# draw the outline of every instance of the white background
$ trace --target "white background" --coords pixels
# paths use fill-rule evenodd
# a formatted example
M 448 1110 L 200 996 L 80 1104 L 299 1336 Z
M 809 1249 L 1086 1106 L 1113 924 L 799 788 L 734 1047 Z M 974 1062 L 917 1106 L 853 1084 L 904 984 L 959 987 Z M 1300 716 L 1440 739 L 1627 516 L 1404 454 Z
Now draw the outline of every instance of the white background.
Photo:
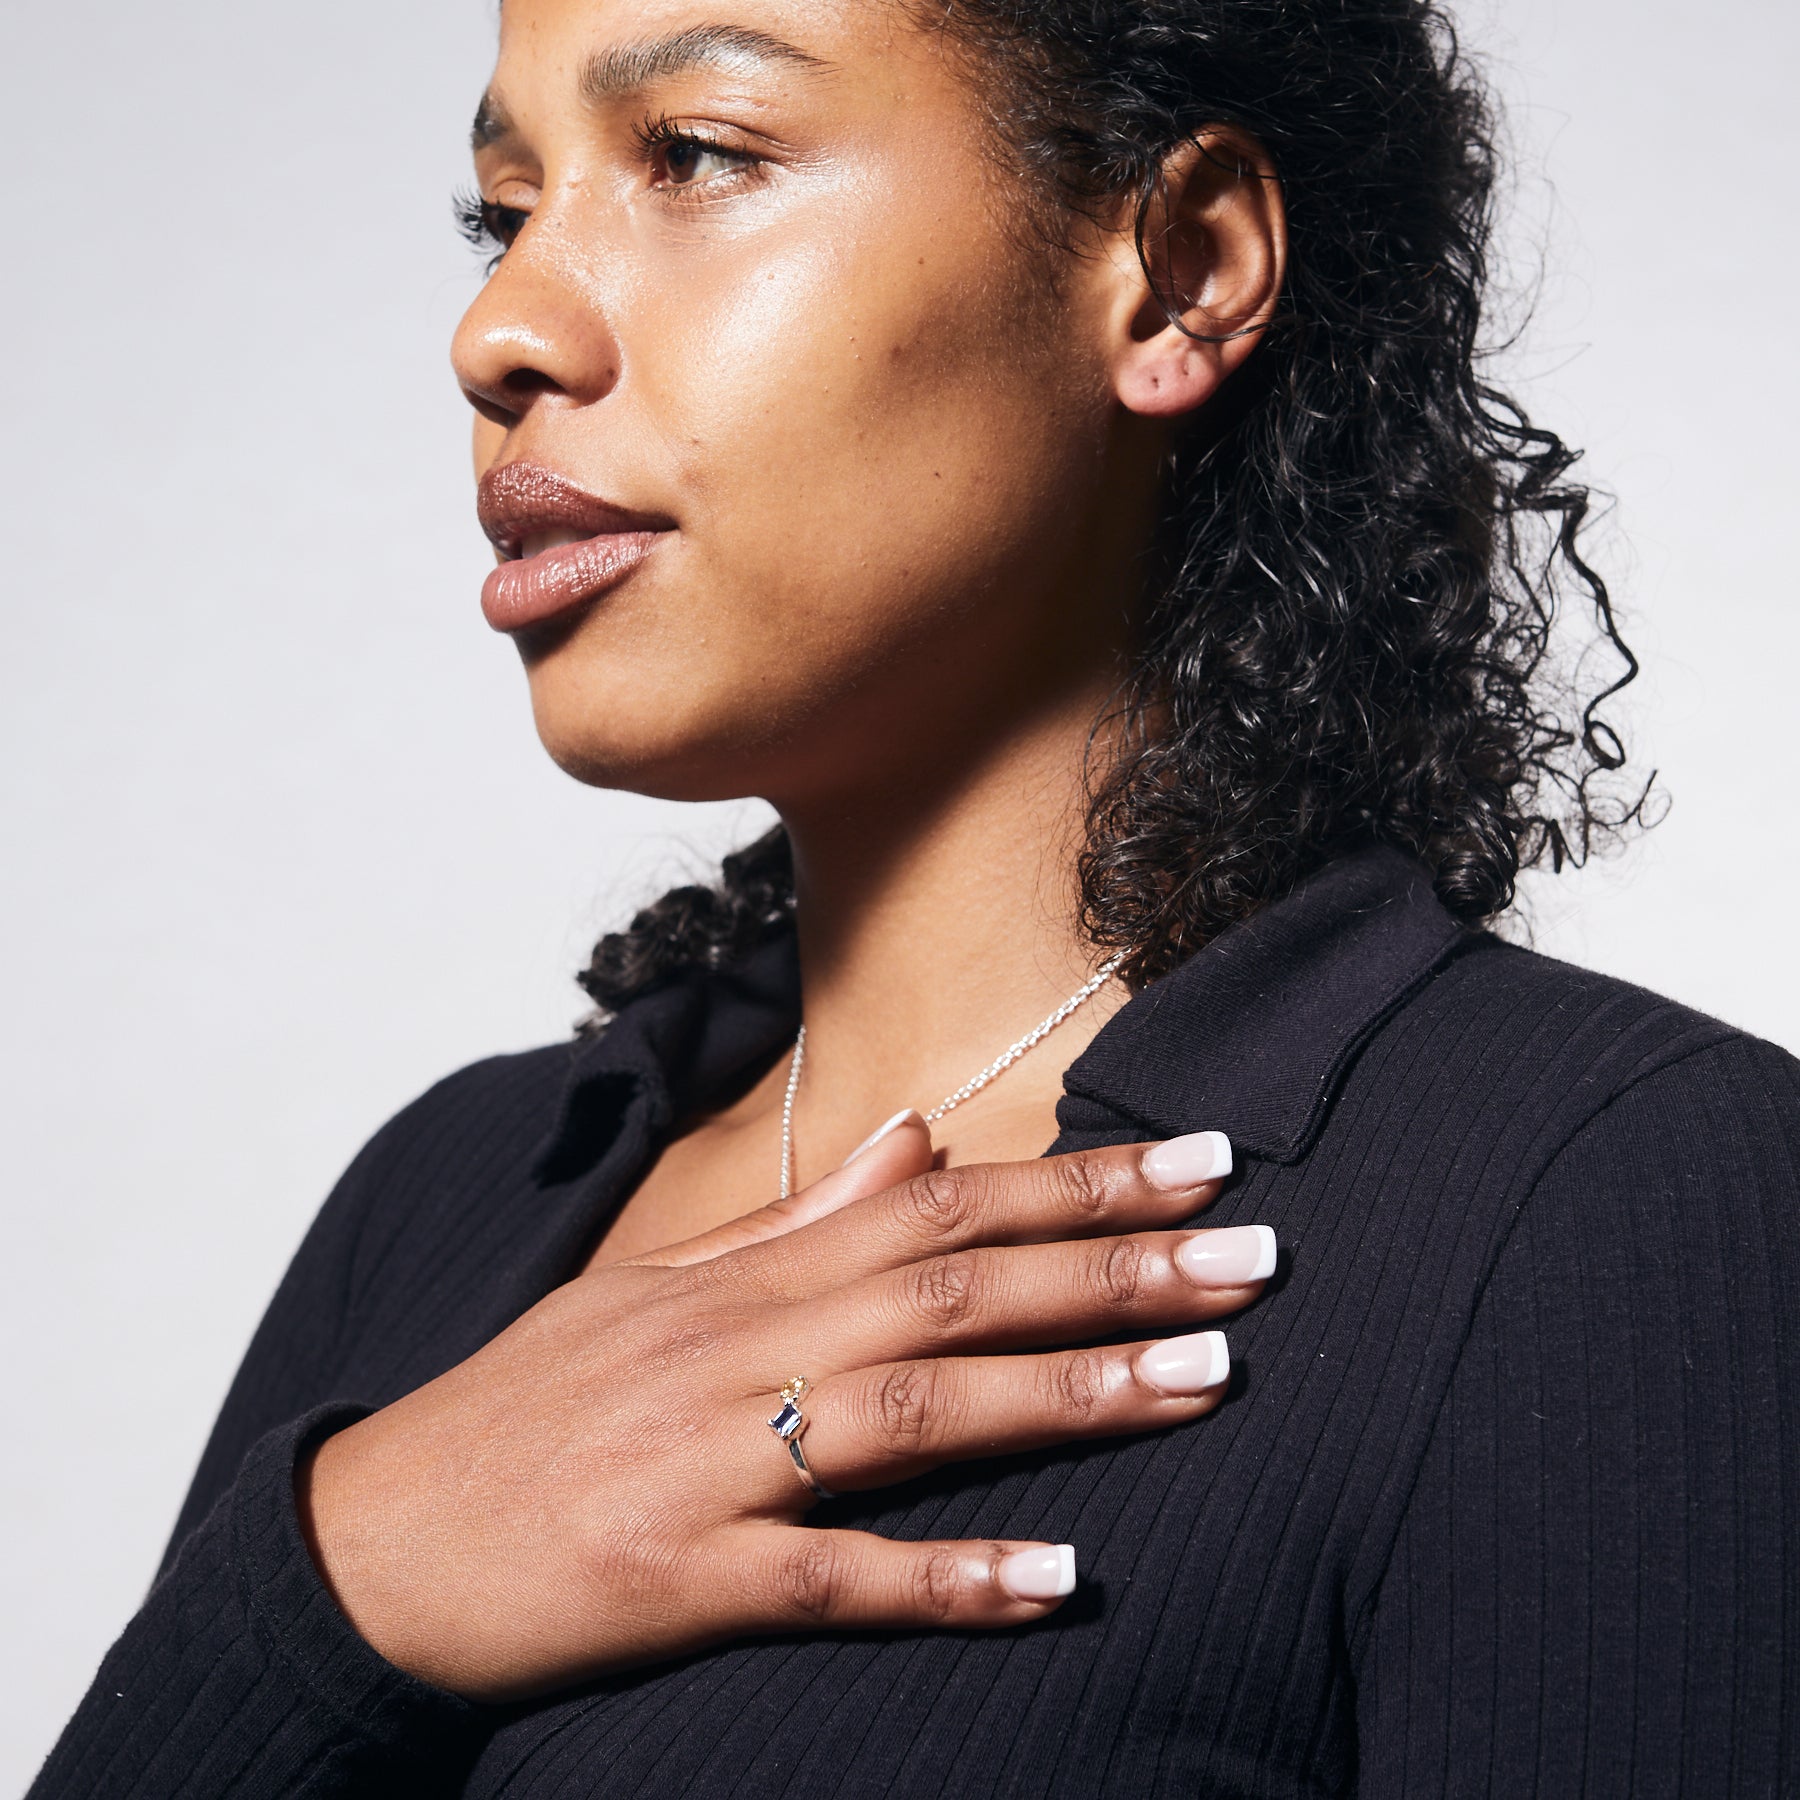
M 0 24 L 8 88 L 8 276 L 0 291 L 8 425 L 0 459 L 6 522 L 0 677 L 0 1351 L 7 1373 L 0 1437 L 0 1792 L 20 1791 L 147 1582 L 216 1404 L 284 1262 L 337 1171 L 380 1120 L 438 1075 L 479 1055 L 560 1035 L 580 1010 L 569 976 L 599 925 L 755 826 L 753 807 L 694 814 L 575 788 L 537 751 L 513 654 L 475 610 L 485 548 L 472 524 L 464 419 L 444 350 L 474 275 L 446 209 L 490 49 L 489 0 L 310 0 L 303 7 L 10 0 Z M 1800 964 L 1787 947 L 1794 894 L 1795 680 L 1800 628 L 1792 568 L 1800 351 L 1792 310 L 1800 11 L 1787 0 L 1483 0 L 1463 17 L 1509 96 L 1520 167 L 1508 253 L 1519 270 L 1548 265 L 1536 326 L 1515 361 L 1535 410 L 1590 451 L 1593 474 L 1621 497 L 1602 549 L 1650 671 L 1629 717 L 1675 802 L 1665 825 L 1626 862 L 1534 893 L 1536 941 L 1800 1046 Z

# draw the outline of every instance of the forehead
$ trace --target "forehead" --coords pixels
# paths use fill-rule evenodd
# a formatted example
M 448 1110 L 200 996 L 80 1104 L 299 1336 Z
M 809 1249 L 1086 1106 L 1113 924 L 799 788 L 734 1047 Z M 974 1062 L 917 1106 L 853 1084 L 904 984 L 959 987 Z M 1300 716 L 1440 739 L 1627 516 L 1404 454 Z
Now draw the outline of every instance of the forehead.
M 895 49 L 895 34 L 915 30 L 902 0 L 504 0 L 500 25 L 500 60 L 523 56 L 570 57 L 688 35 L 711 37 L 725 47 L 736 38 L 749 56 L 758 43 L 790 46 L 817 60 L 856 60 Z
M 969 89 L 945 54 L 946 36 L 922 28 L 908 0 L 504 0 L 497 67 L 477 115 L 473 137 L 476 150 L 614 105 L 702 88 L 710 94 L 734 94 L 754 110 L 790 99 L 830 97 L 844 117 L 909 116 L 915 131 L 923 116 L 968 108 Z

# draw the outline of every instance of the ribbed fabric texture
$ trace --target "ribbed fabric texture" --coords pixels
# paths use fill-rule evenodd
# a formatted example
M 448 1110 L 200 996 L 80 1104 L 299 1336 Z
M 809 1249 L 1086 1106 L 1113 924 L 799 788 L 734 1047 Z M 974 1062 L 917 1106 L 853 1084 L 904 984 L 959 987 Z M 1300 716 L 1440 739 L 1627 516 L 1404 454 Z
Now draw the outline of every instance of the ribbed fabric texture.
M 790 1040 L 797 1006 L 791 945 L 639 1002 L 595 1042 L 486 1063 L 439 1086 L 374 1140 L 321 1215 L 257 1335 L 194 1485 L 171 1564 L 111 1655 L 33 1793 L 40 1799 L 288 1794 L 553 1797 L 1038 1796 L 1792 1795 L 1800 1786 L 1800 1068 L 1784 1053 L 1643 992 L 1456 930 L 1406 859 L 1379 852 L 1345 860 L 1136 999 L 1070 1069 L 1057 1150 L 1212 1127 L 1232 1133 L 1241 1173 L 1205 1222 L 1273 1225 L 1283 1264 L 1262 1303 L 1230 1323 L 1233 1396 L 1214 1418 L 1155 1437 L 955 1468 L 814 1515 L 903 1537 L 999 1535 L 1075 1542 L 1083 1586 L 1041 1627 L 1001 1635 L 842 1636 L 747 1644 L 514 1712 L 474 1708 L 393 1671 L 351 1632 L 318 1582 L 293 1519 L 290 1467 L 299 1442 L 458 1363 L 566 1275 L 624 1199 L 671 1119 L 763 1068 Z
M 95 1796 L 130 1793 L 277 1796 L 301 1793 L 436 1791 L 455 1778 L 480 1734 L 478 1709 L 394 1670 L 350 1629 L 314 1574 L 294 1515 L 292 1475 L 299 1444 L 359 1416 L 359 1409 L 325 1407 L 267 1435 L 246 1456 L 237 1481 L 187 1539 L 133 1626 L 104 1661 L 82 1711 L 82 1729 L 67 1736 L 43 1777 L 54 1791 Z

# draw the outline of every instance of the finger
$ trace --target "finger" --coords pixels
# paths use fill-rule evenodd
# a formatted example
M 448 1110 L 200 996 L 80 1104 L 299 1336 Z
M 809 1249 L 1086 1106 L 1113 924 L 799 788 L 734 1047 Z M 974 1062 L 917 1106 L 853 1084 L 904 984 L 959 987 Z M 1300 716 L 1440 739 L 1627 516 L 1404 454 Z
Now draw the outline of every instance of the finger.
M 1275 1271 L 1279 1251 L 1274 1232 L 1265 1224 L 1211 1230 L 1148 1233 L 1017 1247 L 981 1247 L 929 1258 L 871 1276 L 781 1312 L 771 1324 L 785 1351 L 817 1369 L 852 1368 L 899 1358 L 1068 1344 L 1221 1318 L 1252 1304 Z
M 828 1378 L 808 1396 L 805 1453 L 819 1480 L 836 1491 L 853 1491 L 902 1481 L 946 1462 L 1020 1453 L 1074 1441 L 1134 1434 L 1198 1419 L 1218 1406 L 1230 1381 L 1230 1355 L 1222 1332 L 1208 1331 L 1165 1339 L 1031 1356 L 951 1358 L 892 1363 Z
M 1007 1245 L 1099 1236 L 1178 1224 L 1212 1202 L 1232 1167 L 1231 1146 L 1223 1133 L 1208 1131 L 1158 1143 L 1117 1146 L 1017 1163 L 976 1164 L 922 1171 L 886 1191 L 840 1208 L 792 1235 L 754 1245 L 745 1252 L 745 1271 L 768 1294 L 815 1294 L 873 1273 L 980 1244 Z
M 733 1596 L 734 1633 L 836 1629 L 984 1628 L 1024 1624 L 1052 1612 L 1076 1584 L 1074 1547 L 1008 1540 L 897 1542 L 864 1532 L 783 1527 L 743 1527 L 721 1536 L 719 1592 Z
M 794 1231 L 856 1201 L 874 1195 L 930 1167 L 933 1153 L 930 1130 L 918 1113 L 909 1108 L 883 1123 L 838 1169 L 799 1192 L 683 1242 L 630 1260 L 637 1265 L 675 1267 L 709 1260 Z

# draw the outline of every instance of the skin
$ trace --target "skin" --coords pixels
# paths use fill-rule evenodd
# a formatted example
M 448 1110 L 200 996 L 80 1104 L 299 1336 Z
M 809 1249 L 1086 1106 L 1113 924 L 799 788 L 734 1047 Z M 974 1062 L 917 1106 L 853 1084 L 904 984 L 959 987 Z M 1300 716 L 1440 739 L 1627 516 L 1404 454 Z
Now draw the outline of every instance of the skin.
M 799 1527 L 809 1497 L 762 1425 L 787 1374 L 814 1377 L 807 1448 L 834 1488 L 876 1487 L 942 1460 L 1197 1419 L 1220 1393 L 1169 1394 L 1144 1376 L 1145 1333 L 1220 1317 L 1256 1292 L 1183 1274 L 1170 1227 L 1212 1199 L 1217 1183 L 1157 1188 L 1135 1148 L 1042 1162 L 1063 1068 L 1125 997 L 1115 986 L 931 1136 L 908 1122 L 841 1174 L 829 1173 L 896 1106 L 930 1106 L 1082 984 L 1091 966 L 1071 905 L 1089 739 L 1126 660 L 1166 434 L 1242 364 L 1280 289 L 1286 244 L 1278 189 L 1254 143 L 1215 131 L 1171 154 L 1144 269 L 1125 208 L 1051 249 L 1033 228 L 1033 200 L 990 137 L 963 59 L 889 0 L 509 0 L 475 168 L 484 198 L 521 228 L 455 337 L 455 371 L 476 410 L 476 470 L 527 458 L 674 526 L 642 567 L 595 606 L 519 637 L 537 727 L 550 754 L 580 780 L 690 800 L 759 794 L 777 806 L 795 844 L 809 1060 L 795 1119 L 802 1196 L 772 1210 L 785 1060 L 723 1112 L 684 1122 L 579 1276 L 466 1364 L 325 1443 L 301 1480 L 317 1558 L 351 1620 L 398 1665 L 468 1695 L 515 1698 L 752 1631 L 834 1624 L 1009 1625 L 1044 1613 L 996 1578 L 1009 1545 L 904 1545 Z M 719 25 L 784 40 L 799 56 L 726 49 L 634 79 L 620 52 Z M 645 126 L 664 118 L 710 147 L 643 146 Z M 1135 1333 L 1139 1340 L 1101 1351 L 1049 1347 Z M 1151 281 L 1188 302 L 1177 329 Z

